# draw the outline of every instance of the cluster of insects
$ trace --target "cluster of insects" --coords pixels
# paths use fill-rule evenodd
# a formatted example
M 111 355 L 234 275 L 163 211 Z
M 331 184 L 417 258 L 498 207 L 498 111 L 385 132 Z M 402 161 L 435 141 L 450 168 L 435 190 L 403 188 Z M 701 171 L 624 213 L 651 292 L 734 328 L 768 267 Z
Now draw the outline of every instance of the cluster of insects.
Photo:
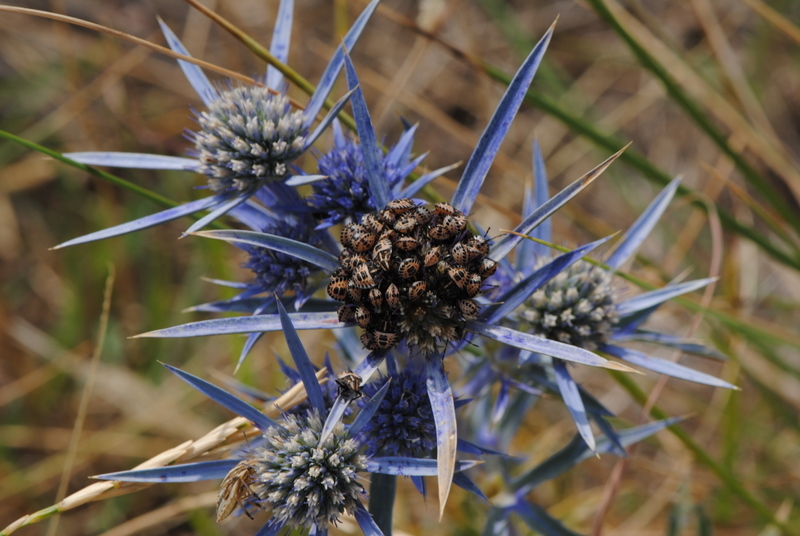
M 327 290 L 332 299 L 346 303 L 338 309 L 341 322 L 354 322 L 366 330 L 361 339 L 365 349 L 382 350 L 392 348 L 404 336 L 411 345 L 419 345 L 429 352 L 435 350 L 437 340 L 454 340 L 461 337 L 466 320 L 476 316 L 480 309 L 473 299 L 480 294 L 484 281 L 495 272 L 498 263 L 488 258 L 489 244 L 485 238 L 472 235 L 467 229 L 467 217 L 448 203 L 438 203 L 432 208 L 416 205 L 412 199 L 398 199 L 390 202 L 384 210 L 363 216 L 360 223 L 350 223 L 343 228 L 341 235 L 342 252 L 339 257 L 340 263 L 332 275 Z

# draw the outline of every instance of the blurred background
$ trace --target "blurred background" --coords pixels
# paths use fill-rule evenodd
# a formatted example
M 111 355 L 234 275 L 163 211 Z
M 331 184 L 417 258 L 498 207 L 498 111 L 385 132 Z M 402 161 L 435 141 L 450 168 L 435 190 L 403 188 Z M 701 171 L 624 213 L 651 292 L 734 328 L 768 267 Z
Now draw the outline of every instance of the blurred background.
M 668 416 L 687 416 L 684 439 L 666 431 L 638 447 L 624 466 L 610 456 L 592 460 L 536 490 L 530 498 L 578 533 L 617 535 L 779 535 L 769 516 L 785 523 L 783 534 L 800 534 L 800 420 L 800 313 L 800 98 L 800 2 L 755 0 L 619 1 L 385 0 L 352 53 L 378 134 L 393 143 L 402 130 L 401 117 L 419 125 L 415 153 L 430 152 L 424 164 L 431 169 L 467 160 L 513 72 L 557 16 L 558 24 L 548 52 L 484 186 L 475 216 L 495 234 L 517 223 L 524 186 L 530 182 L 532 140 L 540 142 L 554 194 L 631 140 L 633 146 L 593 185 L 554 217 L 555 242 L 570 248 L 629 226 L 669 179 L 683 174 L 685 187 L 646 242 L 629 273 L 657 286 L 678 278 L 719 277 L 712 297 L 697 294 L 661 310 L 652 325 L 660 330 L 702 340 L 729 358 L 724 362 L 657 352 L 741 386 L 740 393 L 645 375 L 632 380 Z M 180 311 L 186 307 L 232 295 L 202 278 L 246 280 L 239 251 L 221 242 L 179 237 L 188 220 L 101 242 L 49 252 L 65 240 L 157 211 L 154 203 L 4 139 L 0 143 L 0 338 L 0 528 L 85 486 L 89 475 L 125 469 L 220 424 L 231 416 L 169 375 L 159 360 L 207 378 L 212 370 L 230 376 L 244 338 L 130 340 L 134 334 L 212 316 Z M 110 35 L 29 15 L 0 14 L 0 129 L 58 151 L 110 150 L 183 156 L 190 145 L 182 133 L 194 127 L 190 108 L 203 106 L 173 60 Z M 251 534 L 261 525 L 244 518 L 217 527 L 213 520 L 216 484 L 167 485 L 83 507 L 19 531 L 18 535 Z M 194 56 L 251 77 L 262 75 L 266 66 L 236 40 L 182 1 L 13 1 L 18 6 L 65 13 L 164 45 L 155 17 L 162 16 Z M 290 64 L 313 84 L 364 1 L 297 0 Z M 424 502 L 408 482 L 401 482 L 396 526 L 406 533 L 478 535 L 487 506 L 455 488 L 443 524 L 436 523 L 436 498 Z M 569 442 L 575 428 L 560 400 L 542 400 L 509 452 L 540 462 Z M 618 415 L 620 427 L 647 421 L 640 400 L 605 371 L 574 368 L 576 379 Z M 206 1 L 207 5 L 268 46 L 277 0 Z M 287 356 L 281 336 L 262 339 L 236 378 L 273 394 L 286 386 L 273 355 Z M 127 180 L 177 201 L 197 199 L 202 181 L 190 173 L 111 170 Z M 98 343 L 106 282 L 112 268 L 115 273 L 104 346 L 95 373 L 90 359 Z M 330 334 L 305 332 L 302 338 L 316 363 L 335 346 Z M 66 455 L 87 384 L 87 409 L 73 459 Z M 448 198 L 461 172 L 454 171 L 434 187 Z M 500 482 L 481 482 L 488 496 L 501 490 Z M 308 98 L 294 87 L 289 93 L 302 103 Z M 636 292 L 636 286 L 619 280 L 623 292 Z M 341 533 L 357 533 L 356 527 L 344 522 Z M 312 154 L 301 165 L 313 169 Z

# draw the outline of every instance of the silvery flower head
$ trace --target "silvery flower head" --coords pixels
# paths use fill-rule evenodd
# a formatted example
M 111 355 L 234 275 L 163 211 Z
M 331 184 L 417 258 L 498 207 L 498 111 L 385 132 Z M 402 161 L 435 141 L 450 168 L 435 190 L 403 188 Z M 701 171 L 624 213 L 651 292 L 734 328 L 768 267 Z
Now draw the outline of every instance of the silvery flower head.
M 56 247 L 63 247 L 125 234 L 199 212 L 211 211 L 187 229 L 187 233 L 197 231 L 224 214 L 242 205 L 254 196 L 269 200 L 269 206 L 299 203 L 299 195 L 283 185 L 293 186 L 321 178 L 317 176 L 293 176 L 289 164 L 312 145 L 348 101 L 349 93 L 337 102 L 316 127 L 312 128 L 342 68 L 344 52 L 353 48 L 366 24 L 377 6 L 378 0 L 373 0 L 357 19 L 330 61 L 305 109 L 293 110 L 283 91 L 286 87 L 282 74 L 270 65 L 262 83 L 257 80 L 253 85 L 239 85 L 229 82 L 227 89 L 219 90 L 195 64 L 179 59 L 179 65 L 207 109 L 195 114 L 201 130 L 188 134 L 195 145 L 192 158 L 132 153 L 104 152 L 69 153 L 65 156 L 84 164 L 128 168 L 191 171 L 205 176 L 213 195 L 136 220 L 65 242 Z M 270 50 L 279 61 L 286 63 L 288 57 L 294 2 L 283 0 L 280 6 Z M 163 32 L 172 50 L 188 57 L 188 52 L 174 33 L 159 19 Z
M 289 174 L 288 164 L 305 150 L 309 127 L 301 110 L 293 111 L 286 95 L 276 93 L 263 84 L 233 86 L 222 92 L 208 104 L 208 110 L 196 113 L 196 118 L 201 130 L 189 134 L 195 145 L 195 154 L 199 162 L 195 170 L 206 175 L 210 189 L 215 192 L 226 192 L 235 190 L 247 192 L 258 188 L 267 181 L 282 179 Z
M 364 486 L 359 482 L 357 473 L 367 471 L 367 458 L 359 452 L 359 444 L 348 435 L 343 424 L 339 422 L 323 443 L 319 441 L 325 422 L 316 410 L 303 416 L 285 415 L 280 425 L 269 428 L 258 445 L 250 449 L 241 463 L 251 468 L 246 485 L 256 498 L 253 502 L 260 507 L 271 510 L 273 522 L 289 528 L 324 527 L 337 523 L 343 514 L 354 514 L 366 492 Z

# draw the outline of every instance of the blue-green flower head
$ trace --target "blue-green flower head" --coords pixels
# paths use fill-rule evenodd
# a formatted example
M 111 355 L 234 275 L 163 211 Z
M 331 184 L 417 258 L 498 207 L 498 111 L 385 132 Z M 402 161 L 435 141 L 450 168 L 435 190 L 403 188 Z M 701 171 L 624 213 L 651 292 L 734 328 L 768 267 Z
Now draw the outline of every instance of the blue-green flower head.
M 263 440 L 242 462 L 253 469 L 249 472 L 248 487 L 257 498 L 257 502 L 261 507 L 270 509 L 274 521 L 291 528 L 326 527 L 331 523 L 337 523 L 343 514 L 353 514 L 365 493 L 365 489 L 357 479 L 357 473 L 367 469 L 367 458 L 359 453 L 358 442 L 348 437 L 342 422 L 338 424 L 321 445 L 319 441 L 324 424 L 318 412 L 314 411 L 304 416 L 286 415 L 280 426 L 271 427 L 263 434 Z
M 365 426 L 359 438 L 367 445 L 366 454 L 371 457 L 377 455 L 394 456 L 427 457 L 436 450 L 436 433 L 434 417 L 426 385 L 426 376 L 407 367 L 398 376 L 393 376 L 389 389 L 374 416 Z M 366 397 L 372 398 L 383 382 L 368 383 L 363 390 Z
M 288 173 L 288 163 L 295 159 L 304 149 L 309 128 L 302 111 L 292 111 L 288 98 L 261 85 L 235 87 L 220 93 L 218 98 L 209 103 L 207 111 L 196 113 L 201 130 L 192 134 L 199 163 L 196 171 L 206 175 L 210 188 L 216 192 L 236 190 L 244 192 L 258 187 L 265 181 L 283 179 Z
M 590 350 L 594 350 L 608 342 L 620 318 L 616 308 L 617 296 L 611 284 L 612 275 L 606 271 L 583 261 L 579 261 L 556 275 L 532 294 L 520 308 L 520 315 L 531 332 L 540 336 L 581 347 Z M 541 259 L 537 264 L 537 269 L 547 263 L 550 259 Z

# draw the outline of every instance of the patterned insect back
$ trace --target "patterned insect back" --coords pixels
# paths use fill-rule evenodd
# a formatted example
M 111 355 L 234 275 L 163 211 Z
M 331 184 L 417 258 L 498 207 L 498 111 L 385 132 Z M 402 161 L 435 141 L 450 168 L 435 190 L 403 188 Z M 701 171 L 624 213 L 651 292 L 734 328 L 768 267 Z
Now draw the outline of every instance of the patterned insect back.
M 488 258 L 489 244 L 483 237 L 473 235 L 467 230 L 467 217 L 448 203 L 438 203 L 431 208 L 416 205 L 412 199 L 395 199 L 379 212 L 365 215 L 360 222 L 346 225 L 341 232 L 342 250 L 339 267 L 332 276 L 327 292 L 334 300 L 346 302 L 339 310 L 339 318 L 354 321 L 366 331 L 360 339 L 367 349 L 382 350 L 392 348 L 402 339 L 431 355 L 444 343 L 459 340 L 463 335 L 466 321 L 477 316 L 480 306 L 473 300 L 481 294 L 485 280 L 494 273 L 496 262 Z

